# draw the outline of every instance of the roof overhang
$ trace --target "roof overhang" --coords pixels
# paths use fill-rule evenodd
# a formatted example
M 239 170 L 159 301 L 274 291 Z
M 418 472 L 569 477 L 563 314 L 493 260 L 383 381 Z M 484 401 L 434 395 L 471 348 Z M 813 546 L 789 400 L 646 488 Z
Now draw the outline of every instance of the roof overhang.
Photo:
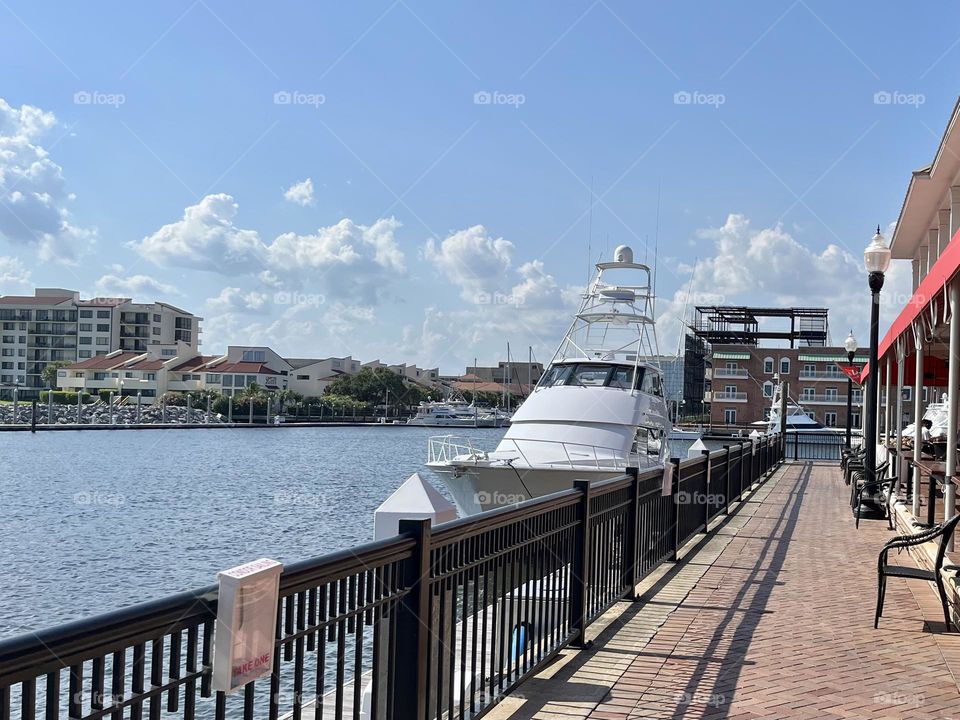
M 926 167 L 913 172 L 891 241 L 892 258 L 897 259 L 913 259 L 919 247 L 926 242 L 929 229 L 939 225 L 936 215 L 938 211 L 949 207 L 948 192 L 960 172 L 960 131 L 956 131 L 960 120 L 960 99 L 959 97 L 932 163 Z

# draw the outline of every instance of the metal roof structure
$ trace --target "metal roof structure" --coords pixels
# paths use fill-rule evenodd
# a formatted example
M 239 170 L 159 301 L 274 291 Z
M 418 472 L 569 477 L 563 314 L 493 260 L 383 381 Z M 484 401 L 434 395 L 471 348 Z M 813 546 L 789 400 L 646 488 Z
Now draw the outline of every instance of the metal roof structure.
M 695 307 L 695 320 L 689 327 L 695 335 L 710 344 L 739 345 L 757 347 L 761 340 L 777 340 L 788 341 L 790 347 L 826 347 L 829 339 L 828 308 L 785 308 L 712 305 Z

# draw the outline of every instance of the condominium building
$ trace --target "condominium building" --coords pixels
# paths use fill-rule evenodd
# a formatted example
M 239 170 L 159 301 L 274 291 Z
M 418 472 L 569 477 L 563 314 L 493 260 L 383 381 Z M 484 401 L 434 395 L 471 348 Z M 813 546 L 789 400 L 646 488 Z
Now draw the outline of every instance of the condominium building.
M 117 350 L 142 353 L 152 346 L 182 344 L 195 350 L 199 347 L 200 318 L 167 303 L 137 303 L 128 298 L 93 298 L 82 301 L 79 292 L 61 288 L 37 288 L 32 296 L 0 296 L 0 394 L 8 395 L 16 385 L 24 398 L 36 397 L 46 385 L 42 378 L 43 369 L 50 362 L 62 361 L 75 362 L 106 355 Z
M 847 392 L 848 381 L 840 366 L 849 364 L 844 348 L 831 347 L 777 348 L 714 344 L 712 354 L 712 369 L 706 370 L 713 387 L 705 399 L 711 405 L 711 424 L 741 425 L 768 420 L 777 380 L 787 383 L 790 400 L 799 402 L 809 416 L 827 427 L 842 427 L 846 425 Z M 861 388 L 854 382 L 852 401 L 852 427 L 860 427 Z M 869 360 L 866 355 L 855 356 L 854 364 L 861 366 Z

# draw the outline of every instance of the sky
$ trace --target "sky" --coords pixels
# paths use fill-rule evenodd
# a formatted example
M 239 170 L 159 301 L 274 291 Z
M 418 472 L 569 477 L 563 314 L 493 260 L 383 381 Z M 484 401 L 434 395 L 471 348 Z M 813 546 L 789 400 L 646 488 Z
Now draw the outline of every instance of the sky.
M 30 293 L 35 286 L 72 288 L 83 293 L 167 301 L 203 316 L 202 351 L 213 354 L 232 344 L 265 344 L 290 357 L 345 355 L 461 372 L 466 364 L 502 361 L 508 341 L 515 356 L 549 360 L 575 310 L 591 266 L 623 243 L 656 267 L 660 351 L 675 354 L 682 324 L 697 303 L 829 306 L 832 338 L 839 345 L 850 329 L 866 345 L 869 305 L 861 254 L 878 224 L 890 238 L 912 170 L 930 162 L 956 100 L 960 52 L 956 9 L 883 2 L 642 3 L 629 1 L 434 3 L 401 0 L 358 3 L 233 3 L 201 0 L 157 4 L 0 2 L 0 38 L 5 70 L 0 92 L 0 294 Z M 884 326 L 909 297 L 909 266 L 894 262 L 883 296 Z

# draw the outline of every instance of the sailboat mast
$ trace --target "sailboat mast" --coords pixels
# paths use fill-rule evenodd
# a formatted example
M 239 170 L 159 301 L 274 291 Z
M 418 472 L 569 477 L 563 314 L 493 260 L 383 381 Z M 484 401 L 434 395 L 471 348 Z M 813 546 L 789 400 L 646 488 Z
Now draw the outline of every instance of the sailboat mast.
M 507 355 L 506 368 L 507 374 L 506 395 L 506 411 L 510 413 L 510 385 L 512 382 L 510 350 L 510 345 L 508 341 L 507 346 Z

